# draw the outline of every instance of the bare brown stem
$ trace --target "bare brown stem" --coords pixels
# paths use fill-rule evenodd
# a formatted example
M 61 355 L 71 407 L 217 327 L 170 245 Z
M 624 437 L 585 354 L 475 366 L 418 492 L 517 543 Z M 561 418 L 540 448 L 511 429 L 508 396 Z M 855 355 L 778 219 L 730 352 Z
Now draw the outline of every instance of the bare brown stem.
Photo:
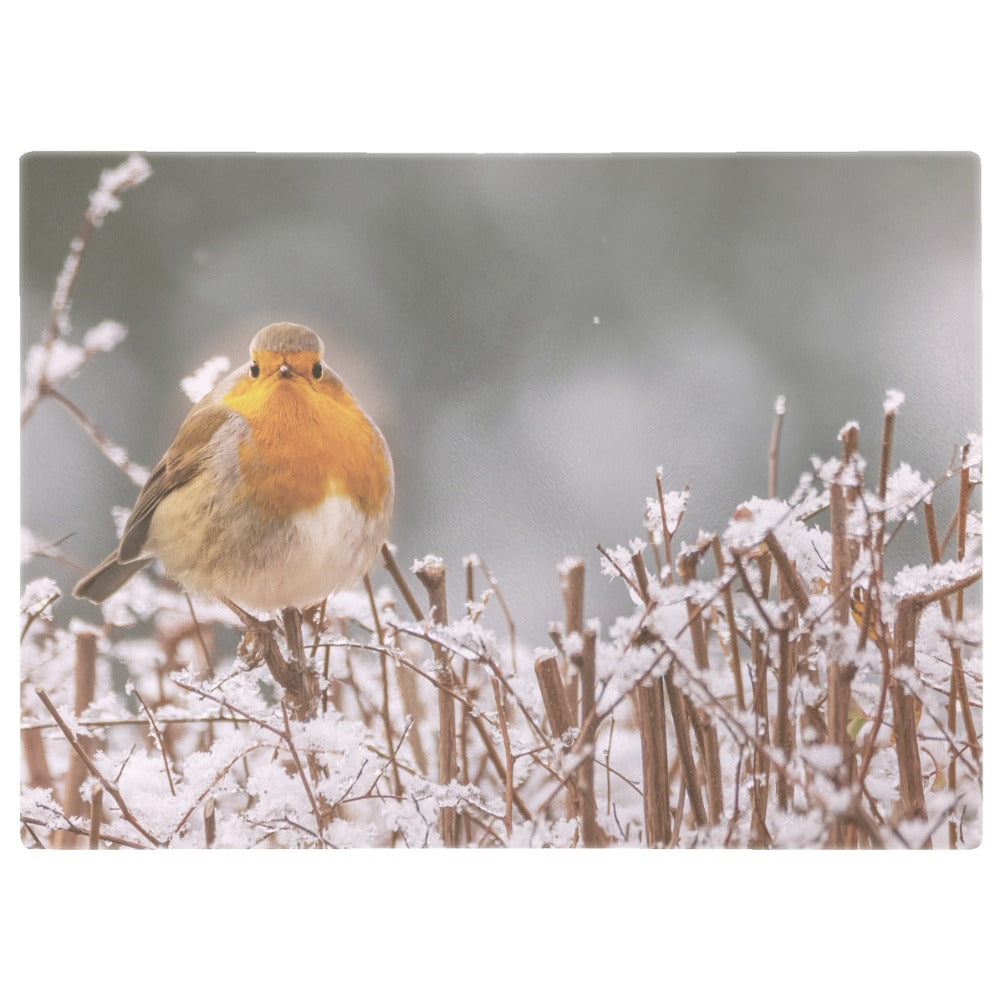
M 739 654 L 739 633 L 736 623 L 731 588 L 731 584 L 727 583 L 722 590 L 729 640 L 726 649 L 734 678 L 737 702 L 741 710 L 745 710 L 746 706 L 741 664 Z M 718 576 L 721 580 L 725 573 L 726 567 L 720 540 L 716 534 L 712 543 Z
M 100 845 L 100 830 L 102 819 L 103 790 L 100 784 L 95 782 L 91 788 L 90 815 L 90 827 L 87 847 L 91 850 L 98 850 Z
M 504 824 L 508 839 L 512 832 L 514 761 L 510 744 L 507 721 L 499 682 L 495 678 L 491 678 L 492 685 L 504 749 L 506 770 L 505 791 L 505 803 Z
M 643 803 L 647 847 L 665 847 L 671 842 L 668 766 L 663 688 L 660 678 L 654 678 L 651 684 L 640 685 L 637 691 L 638 717 L 643 775 Z
M 455 706 L 452 694 L 454 679 L 448 656 L 438 644 L 433 645 L 437 665 L 439 728 L 438 763 L 438 778 L 441 785 L 448 786 L 457 777 Z M 444 563 L 432 560 L 425 560 L 416 571 L 416 576 L 425 587 L 431 607 L 431 617 L 435 624 L 444 627 L 448 622 L 445 574 Z M 439 832 L 446 847 L 457 846 L 457 829 L 456 810 L 454 806 L 442 806 L 439 815 Z
M 424 613 L 417 602 L 397 563 L 393 554 L 387 543 L 381 549 L 384 564 L 411 613 L 415 621 L 423 621 Z
M 76 717 L 82 716 L 93 700 L 95 696 L 97 633 L 87 631 L 77 634 L 75 639 L 74 694 L 73 712 Z M 68 762 L 63 797 L 63 811 L 68 816 L 82 815 L 84 805 L 81 790 L 87 771 L 81 756 L 72 756 Z M 97 739 L 92 736 L 79 736 L 80 748 L 89 756 L 97 748 Z M 57 836 L 54 844 L 58 847 L 72 847 L 74 842 L 62 836 Z
M 176 793 L 171 773 L 171 768 L 164 742 L 162 733 L 153 714 L 137 689 L 133 686 L 132 691 L 148 720 L 153 731 L 155 741 L 161 753 L 167 780 L 171 795 L 175 797 Z
M 388 676 L 386 655 L 384 651 L 379 653 L 380 671 L 382 690 L 382 698 L 381 715 L 387 743 L 387 748 L 391 749 L 395 740 L 390 714 Z M 373 617 L 373 622 L 379 645 L 384 647 L 385 643 L 384 631 L 381 624 L 369 575 L 365 574 L 363 579 L 369 602 L 369 606 Z M 392 760 L 394 783 L 394 788 L 397 795 L 402 793 L 402 784 L 397 761 L 394 754 Z
M 777 496 L 778 464 L 778 459 L 780 440 L 785 404 L 784 397 L 779 397 L 775 404 L 774 413 L 774 418 L 768 452 L 768 495 L 771 499 Z

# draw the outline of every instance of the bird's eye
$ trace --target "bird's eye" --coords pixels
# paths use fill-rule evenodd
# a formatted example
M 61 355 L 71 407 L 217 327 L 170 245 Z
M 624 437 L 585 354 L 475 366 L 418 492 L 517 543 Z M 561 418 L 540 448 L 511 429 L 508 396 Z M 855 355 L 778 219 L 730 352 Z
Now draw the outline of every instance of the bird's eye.
M 317 361 L 314 365 L 312 369 L 312 374 L 314 379 L 318 379 L 322 378 L 323 372 L 323 367 L 321 362 Z
M 255 361 L 251 365 L 249 372 L 251 377 L 255 379 L 259 377 L 260 373 L 260 369 L 259 365 Z

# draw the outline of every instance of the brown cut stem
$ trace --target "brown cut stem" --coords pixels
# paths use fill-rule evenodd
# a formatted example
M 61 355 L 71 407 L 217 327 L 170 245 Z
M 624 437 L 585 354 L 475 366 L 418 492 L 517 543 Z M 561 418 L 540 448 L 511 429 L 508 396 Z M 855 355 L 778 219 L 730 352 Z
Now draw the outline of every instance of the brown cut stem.
M 585 758 L 578 771 L 578 780 L 581 802 L 583 839 L 585 847 L 604 846 L 606 839 L 597 822 L 597 812 L 594 785 L 594 759 L 596 736 L 596 648 L 597 634 L 594 628 L 585 626 L 583 634 L 583 648 L 580 674 L 581 686 L 581 716 L 583 720 L 578 743 Z
M 73 714 L 78 718 L 84 713 L 93 700 L 95 695 L 97 634 L 93 632 L 80 632 L 75 637 L 74 689 Z M 86 765 L 80 756 L 71 756 L 68 763 L 63 798 L 63 809 L 66 816 L 82 815 L 84 806 L 81 787 L 87 773 Z M 96 748 L 98 742 L 94 736 L 79 736 L 79 746 L 90 756 Z M 54 838 L 56 846 L 66 848 L 74 846 L 73 840 L 61 833 Z
M 455 684 L 449 656 L 440 644 L 432 644 L 437 665 L 439 730 L 438 751 L 438 781 L 443 786 L 448 786 L 457 776 L 457 760 L 455 704 L 452 694 Z M 448 622 L 445 569 L 443 563 L 425 560 L 416 571 L 416 576 L 425 588 L 431 607 L 431 618 L 435 624 L 444 627 Z M 445 847 L 457 846 L 457 814 L 455 806 L 442 806 L 439 815 L 439 831 Z
M 90 827 L 88 839 L 88 849 L 93 850 L 98 850 L 100 846 L 100 830 L 102 819 L 103 790 L 100 784 L 96 782 L 91 786 L 90 819 Z
M 564 638 L 574 634 L 582 638 L 583 624 L 585 564 L 582 559 L 567 559 L 559 568 L 560 581 L 564 607 Z M 569 657 L 567 674 L 564 680 L 568 704 L 575 723 L 579 721 L 580 682 L 579 677 L 582 660 L 582 654 L 578 652 Z
M 206 848 L 210 848 L 214 845 L 216 834 L 216 822 L 215 817 L 216 801 L 214 797 L 210 797 L 206 802 L 203 811 L 205 836 Z
M 789 622 L 785 620 L 779 633 L 779 650 L 776 729 L 775 736 L 776 746 L 783 754 L 786 761 L 792 760 L 792 733 L 789 706 L 789 686 L 791 675 L 791 645 L 789 639 Z M 778 771 L 776 789 L 779 808 L 787 811 L 789 804 L 789 785 L 785 771 Z
M 660 678 L 654 678 L 651 684 L 641 684 L 637 691 L 638 717 L 643 777 L 643 803 L 647 847 L 666 847 L 671 840 L 669 788 L 669 771 L 667 753 L 663 686 Z

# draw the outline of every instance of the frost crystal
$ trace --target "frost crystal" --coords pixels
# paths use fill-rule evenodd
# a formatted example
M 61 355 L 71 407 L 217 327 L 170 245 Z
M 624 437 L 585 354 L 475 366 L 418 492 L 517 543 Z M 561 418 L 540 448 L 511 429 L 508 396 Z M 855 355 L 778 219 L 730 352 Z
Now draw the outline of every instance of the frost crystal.
M 883 404 L 883 409 L 886 414 L 895 414 L 906 399 L 901 391 L 894 389 L 888 389 Z
M 647 498 L 645 504 L 644 525 L 648 531 L 653 532 L 658 540 L 662 540 L 662 524 L 664 513 L 667 526 L 667 531 L 672 534 L 676 531 L 680 521 L 685 511 L 689 497 L 689 491 L 686 487 L 683 491 L 672 491 L 664 493 L 662 513 L 659 498 Z
M 104 320 L 91 329 L 84 335 L 83 342 L 84 347 L 88 354 L 111 351 L 127 337 L 127 329 L 121 324 L 112 320 Z
M 180 383 L 181 389 L 192 402 L 198 402 L 212 389 L 222 375 L 230 370 L 232 364 L 226 356 L 217 356 L 208 360 L 196 370 L 193 374 L 182 379 Z
M 429 554 L 421 559 L 415 560 L 411 567 L 411 572 L 416 575 L 427 570 L 444 570 L 444 561 L 440 556 Z
M 952 584 L 976 571 L 981 565 L 981 560 L 975 559 L 961 562 L 951 561 L 931 566 L 922 565 L 905 567 L 896 574 L 892 587 L 893 594 L 898 598 L 934 591 Z
M 918 472 L 910 467 L 907 463 L 902 463 L 890 476 L 887 482 L 886 499 L 885 504 L 889 521 L 904 517 L 912 520 L 912 510 L 932 492 L 933 484 L 923 480 Z
M 51 384 L 76 375 L 86 359 L 86 353 L 82 347 L 57 339 L 51 343 L 47 349 L 38 343 L 29 348 L 25 363 L 25 377 L 28 385 L 36 386 L 45 381 Z
M 60 596 L 61 592 L 54 580 L 47 577 L 40 577 L 26 584 L 21 599 L 21 613 L 29 615 L 40 614 L 46 620 L 52 620 L 51 602 Z

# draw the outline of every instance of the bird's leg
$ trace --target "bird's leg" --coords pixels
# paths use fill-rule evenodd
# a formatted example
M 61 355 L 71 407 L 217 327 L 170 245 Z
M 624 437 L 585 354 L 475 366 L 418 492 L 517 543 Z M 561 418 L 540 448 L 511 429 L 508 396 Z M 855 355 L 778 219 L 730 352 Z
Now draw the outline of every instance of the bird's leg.
M 248 631 L 269 631 L 273 626 L 272 624 L 263 622 L 247 612 L 227 598 L 222 597 L 221 600 L 240 620 L 244 627 Z
M 246 631 L 237 652 L 249 663 L 255 665 L 263 661 L 268 667 L 275 679 L 286 690 L 294 677 L 294 672 L 281 653 L 274 635 L 276 622 L 262 621 L 250 614 L 228 599 L 223 596 L 222 601 L 239 619 Z

